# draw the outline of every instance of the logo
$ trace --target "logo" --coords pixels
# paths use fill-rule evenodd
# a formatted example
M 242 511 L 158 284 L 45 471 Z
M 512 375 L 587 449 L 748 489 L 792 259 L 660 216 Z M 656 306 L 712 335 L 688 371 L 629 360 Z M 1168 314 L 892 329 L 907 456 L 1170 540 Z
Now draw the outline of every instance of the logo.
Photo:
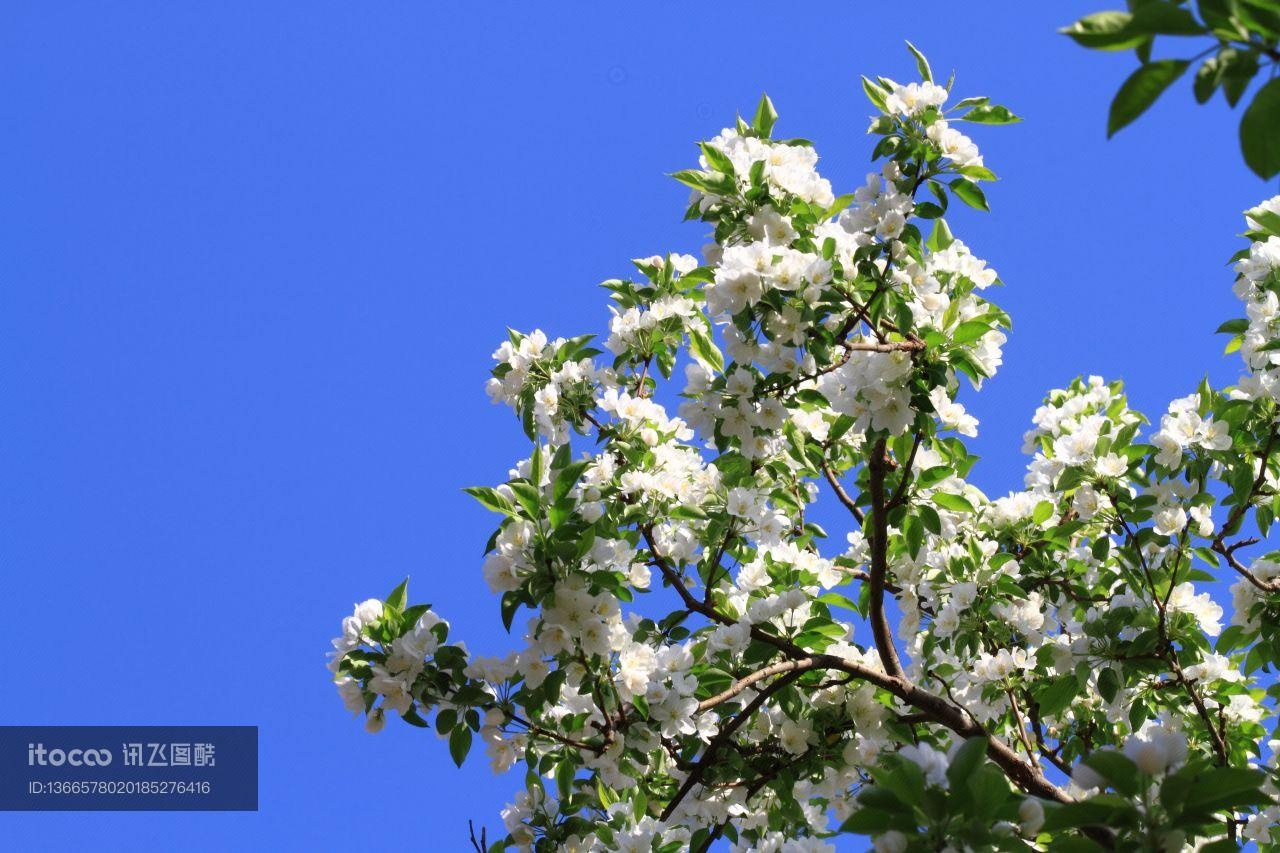
M 109 749 L 75 749 L 67 750 L 57 749 L 47 750 L 43 743 L 28 743 L 28 766 L 61 766 L 65 765 L 76 766 L 106 766 L 111 764 L 113 756 Z

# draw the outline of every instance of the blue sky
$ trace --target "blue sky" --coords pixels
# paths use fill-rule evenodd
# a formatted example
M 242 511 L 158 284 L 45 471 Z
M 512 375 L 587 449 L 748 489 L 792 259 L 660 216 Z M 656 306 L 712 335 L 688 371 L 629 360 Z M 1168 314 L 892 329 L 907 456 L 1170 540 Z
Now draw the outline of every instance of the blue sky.
M 433 602 L 475 651 L 499 653 L 508 647 L 478 565 L 493 520 L 459 489 L 499 481 L 528 447 L 514 419 L 483 395 L 490 354 L 508 325 L 566 335 L 605 330 L 608 317 L 599 281 L 629 272 L 628 258 L 701 245 L 701 227 L 680 222 L 686 191 L 663 175 L 693 163 L 695 140 L 710 137 L 768 90 L 782 115 L 778 133 L 813 138 L 839 193 L 867 172 L 866 105 L 857 74 L 912 75 L 903 39 L 917 43 L 939 71 L 956 69 L 959 95 L 988 94 L 1026 117 L 1024 124 L 974 134 L 1002 181 L 988 190 L 994 213 L 955 216 L 952 227 L 1009 285 L 994 297 L 1015 319 L 1004 368 L 982 393 L 961 399 L 982 422 L 976 483 L 999 494 L 1020 482 L 1020 438 L 1042 393 L 1083 372 L 1125 379 L 1134 404 L 1155 416 L 1207 373 L 1221 384 L 1237 376 L 1212 329 L 1236 312 L 1226 260 L 1239 247 L 1240 211 L 1274 192 L 1244 169 L 1226 105 L 1195 108 L 1186 81 L 1114 141 L 1104 140 L 1106 105 L 1134 59 L 1078 49 L 1054 29 L 1106 3 L 719 4 L 131 3 L 6 3 L 0 49 L 0 597 L 10 674 L 0 724 L 254 724 L 261 727 L 261 811 L 253 814 L 0 814 L 0 834 L 13 849 L 353 849 L 396 838 L 435 849 L 462 849 L 468 817 L 492 826 L 519 777 L 493 778 L 482 759 L 455 771 L 442 741 L 397 723 L 372 738 L 340 708 L 323 665 L 328 640 L 354 600 L 383 595 L 410 573 L 412 599 Z

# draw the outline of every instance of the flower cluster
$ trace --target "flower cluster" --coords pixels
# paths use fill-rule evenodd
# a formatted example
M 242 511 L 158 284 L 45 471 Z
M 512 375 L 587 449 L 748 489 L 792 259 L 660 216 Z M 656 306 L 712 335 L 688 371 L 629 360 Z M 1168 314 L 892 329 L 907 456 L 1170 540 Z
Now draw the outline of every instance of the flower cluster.
M 417 725 L 425 725 L 424 716 L 435 707 L 455 709 L 458 701 L 469 696 L 474 702 L 474 689 L 461 675 L 468 655 L 464 644 L 447 645 L 448 624 L 426 606 L 405 607 L 407 580 L 385 600 L 370 599 L 356 605 L 353 614 L 342 621 L 342 634 L 334 639 L 329 668 L 334 674 L 335 685 L 348 711 L 366 716 L 366 730 L 375 733 L 383 729 L 388 710 Z
M 569 340 L 561 338 L 550 341 L 540 329 L 526 335 L 515 332 L 492 355 L 498 364 L 485 388 L 493 403 L 505 403 L 523 416 L 527 433 L 532 437 L 539 435 L 552 444 L 562 444 L 568 440 L 569 429 L 581 427 L 583 413 L 590 408 L 591 400 L 600 388 L 611 386 L 613 378 L 610 371 L 597 367 L 592 359 L 598 352 L 587 347 L 590 335 Z
M 503 657 L 471 657 L 427 606 L 407 607 L 403 585 L 384 601 L 365 601 L 344 623 L 332 664 L 341 697 L 376 730 L 390 710 L 412 725 L 434 725 L 459 763 L 478 737 L 496 773 L 524 764 L 527 783 L 503 813 L 503 846 L 524 850 L 707 850 L 724 838 L 735 851 L 829 851 L 836 832 L 869 834 L 877 851 L 1051 848 L 1063 838 L 1126 850 L 1158 837 L 1169 850 L 1218 838 L 1230 826 L 1264 842 L 1276 821 L 1275 788 L 1251 763 L 1277 731 L 1274 703 L 1252 672 L 1280 663 L 1280 555 L 1249 556 L 1280 511 L 1279 355 L 1280 200 L 1249 212 L 1251 247 L 1239 258 L 1237 287 L 1249 317 L 1226 324 L 1250 371 L 1234 389 L 1200 388 L 1174 403 L 1148 436 L 1119 383 L 1084 377 L 1048 394 L 1024 440 L 1029 459 L 1022 489 L 992 500 L 967 479 L 976 460 L 963 442 L 978 432 L 966 397 L 1000 369 L 1010 318 L 990 299 L 998 275 L 950 230 L 956 206 L 987 209 L 982 183 L 995 178 L 964 127 L 1013 123 L 1015 115 L 983 98 L 953 100 L 915 48 L 919 82 L 865 79 L 876 165 L 859 187 L 837 196 L 807 140 L 775 140 L 772 102 L 702 144 L 698 167 L 674 175 L 693 191 L 686 216 L 711 231 L 700 258 L 674 253 L 635 259 L 635 278 L 606 280 L 612 311 L 602 351 L 582 337 L 513 334 L 498 350 L 489 396 L 514 408 L 534 446 L 499 485 L 466 490 L 499 518 L 481 567 L 516 647 Z M 1231 623 L 1205 586 L 1217 572 L 1235 575 Z

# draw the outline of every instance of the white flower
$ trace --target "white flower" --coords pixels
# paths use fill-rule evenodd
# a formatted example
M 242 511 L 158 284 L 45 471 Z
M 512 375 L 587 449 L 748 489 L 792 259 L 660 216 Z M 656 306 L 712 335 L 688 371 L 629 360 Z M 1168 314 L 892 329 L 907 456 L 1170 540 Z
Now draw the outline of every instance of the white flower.
M 930 393 L 929 398 L 944 429 L 953 429 L 962 435 L 973 437 L 977 435 L 978 420 L 967 413 L 963 406 L 951 400 L 944 388 L 936 387 Z
M 1033 836 L 1037 834 L 1044 823 L 1045 816 L 1043 806 L 1039 800 L 1032 798 L 1025 798 L 1019 806 L 1019 816 L 1020 826 L 1024 834 L 1028 836 Z
M 891 114 L 914 116 L 931 107 L 941 106 L 947 99 L 948 93 L 946 89 L 928 81 L 919 83 L 910 83 L 905 86 L 895 85 L 886 98 L 886 110 Z
M 1227 657 L 1211 652 L 1206 654 L 1200 663 L 1189 666 L 1184 669 L 1184 675 L 1190 680 L 1216 681 L 1220 680 L 1229 681 L 1239 681 L 1244 678 L 1243 674 L 1235 668 Z
M 1187 515 L 1181 507 L 1167 507 L 1156 512 L 1153 518 L 1153 529 L 1157 534 L 1165 536 L 1174 536 L 1187 526 Z
M 888 830 L 873 839 L 873 850 L 877 853 L 905 853 L 908 847 L 908 840 L 904 834 L 896 830 Z
M 928 138 L 934 142 L 942 156 L 948 158 L 958 167 L 973 166 L 982 166 L 983 160 L 976 145 L 970 138 L 959 131 L 949 127 L 947 121 L 939 120 L 930 125 L 927 131 Z
M 1128 460 L 1116 454 L 1104 454 L 1095 461 L 1095 471 L 1101 476 L 1113 478 L 1124 476 L 1128 469 Z
M 1212 509 L 1211 505 L 1201 504 L 1192 507 L 1190 511 L 1191 520 L 1195 523 L 1195 532 L 1200 536 L 1205 537 L 1209 537 L 1213 535 L 1215 529 L 1215 525 L 1212 516 Z
M 811 726 L 807 720 L 795 720 L 787 719 L 781 726 L 780 743 L 786 751 L 794 755 L 800 755 L 808 751 L 808 741 L 812 734 Z
M 1125 755 L 1135 762 L 1142 772 L 1154 775 L 1161 775 L 1185 761 L 1188 751 L 1186 737 L 1179 732 L 1173 731 L 1153 722 L 1149 722 L 1138 732 L 1131 735 L 1126 739 L 1123 750 Z
M 931 784 L 946 788 L 948 784 L 946 773 L 949 766 L 949 761 L 946 754 L 935 749 L 928 744 L 923 742 L 918 744 L 909 744 L 900 749 L 900 755 L 916 764 L 923 772 L 927 781 Z
M 371 710 L 366 718 L 365 729 L 368 733 L 375 734 L 383 730 L 385 726 L 385 714 L 382 707 Z
M 1203 631 L 1211 636 L 1217 636 L 1221 631 L 1222 607 L 1213 601 L 1209 593 L 1196 594 L 1192 582 L 1182 582 L 1174 587 L 1168 601 L 1168 610 L 1175 612 L 1185 612 L 1191 614 L 1199 623 Z
M 1089 790 L 1105 787 L 1107 783 L 1104 777 L 1103 777 L 1086 764 L 1080 762 L 1072 771 L 1072 781 L 1082 789 Z
M 358 682 L 349 677 L 342 677 L 335 680 L 335 685 L 346 708 L 353 713 L 359 713 L 365 711 L 365 701 L 363 692 Z
M 631 643 L 619 656 L 619 673 L 623 686 L 633 695 L 645 695 L 650 679 L 658 664 L 656 655 L 651 647 L 640 643 Z

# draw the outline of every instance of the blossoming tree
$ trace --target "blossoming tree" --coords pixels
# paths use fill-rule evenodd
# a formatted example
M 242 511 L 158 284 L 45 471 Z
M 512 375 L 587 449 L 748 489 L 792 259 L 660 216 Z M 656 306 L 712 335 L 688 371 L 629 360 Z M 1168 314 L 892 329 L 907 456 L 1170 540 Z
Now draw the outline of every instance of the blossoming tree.
M 987 206 L 981 183 L 995 178 L 964 128 L 1018 121 L 1009 110 L 980 97 L 954 101 L 917 52 L 920 83 L 865 79 L 878 167 L 855 192 L 839 196 L 819 174 L 810 142 L 772 138 L 777 113 L 766 96 L 755 115 L 702 144 L 699 168 L 674 175 L 693 190 L 687 215 L 713 230 L 702 260 L 674 253 L 635 261 L 636 277 L 604 282 L 614 301 L 605 355 L 591 339 L 512 333 L 498 350 L 488 394 L 515 409 L 533 446 L 502 485 L 468 490 L 499 518 L 482 570 L 518 647 L 504 658 L 473 658 L 429 607 L 409 604 L 405 583 L 345 618 L 331 664 L 341 698 L 376 733 L 389 715 L 439 732 L 460 764 L 478 735 L 497 773 L 524 764 L 524 786 L 503 813 L 503 838 L 472 837 L 477 849 L 831 851 L 840 832 L 867 835 L 879 851 L 958 849 L 1230 849 L 1247 839 L 1279 847 L 1273 666 L 1280 664 L 1280 558 L 1264 545 L 1280 503 L 1275 483 L 1280 464 L 1280 196 L 1249 212 L 1235 287 L 1248 317 L 1222 324 L 1245 367 L 1234 388 L 1200 386 L 1163 413 L 1157 430 L 1128 406 L 1120 384 L 1091 376 L 1049 393 L 1026 435 L 1026 488 L 992 500 L 966 481 L 977 422 L 955 398 L 997 372 L 1009 319 L 987 296 L 998 276 L 948 229 L 948 205 Z M 1231 623 L 1199 583 L 1233 577 Z M 825 500 L 848 521 L 836 537 L 813 520 Z M 683 389 L 665 387 L 683 369 Z

